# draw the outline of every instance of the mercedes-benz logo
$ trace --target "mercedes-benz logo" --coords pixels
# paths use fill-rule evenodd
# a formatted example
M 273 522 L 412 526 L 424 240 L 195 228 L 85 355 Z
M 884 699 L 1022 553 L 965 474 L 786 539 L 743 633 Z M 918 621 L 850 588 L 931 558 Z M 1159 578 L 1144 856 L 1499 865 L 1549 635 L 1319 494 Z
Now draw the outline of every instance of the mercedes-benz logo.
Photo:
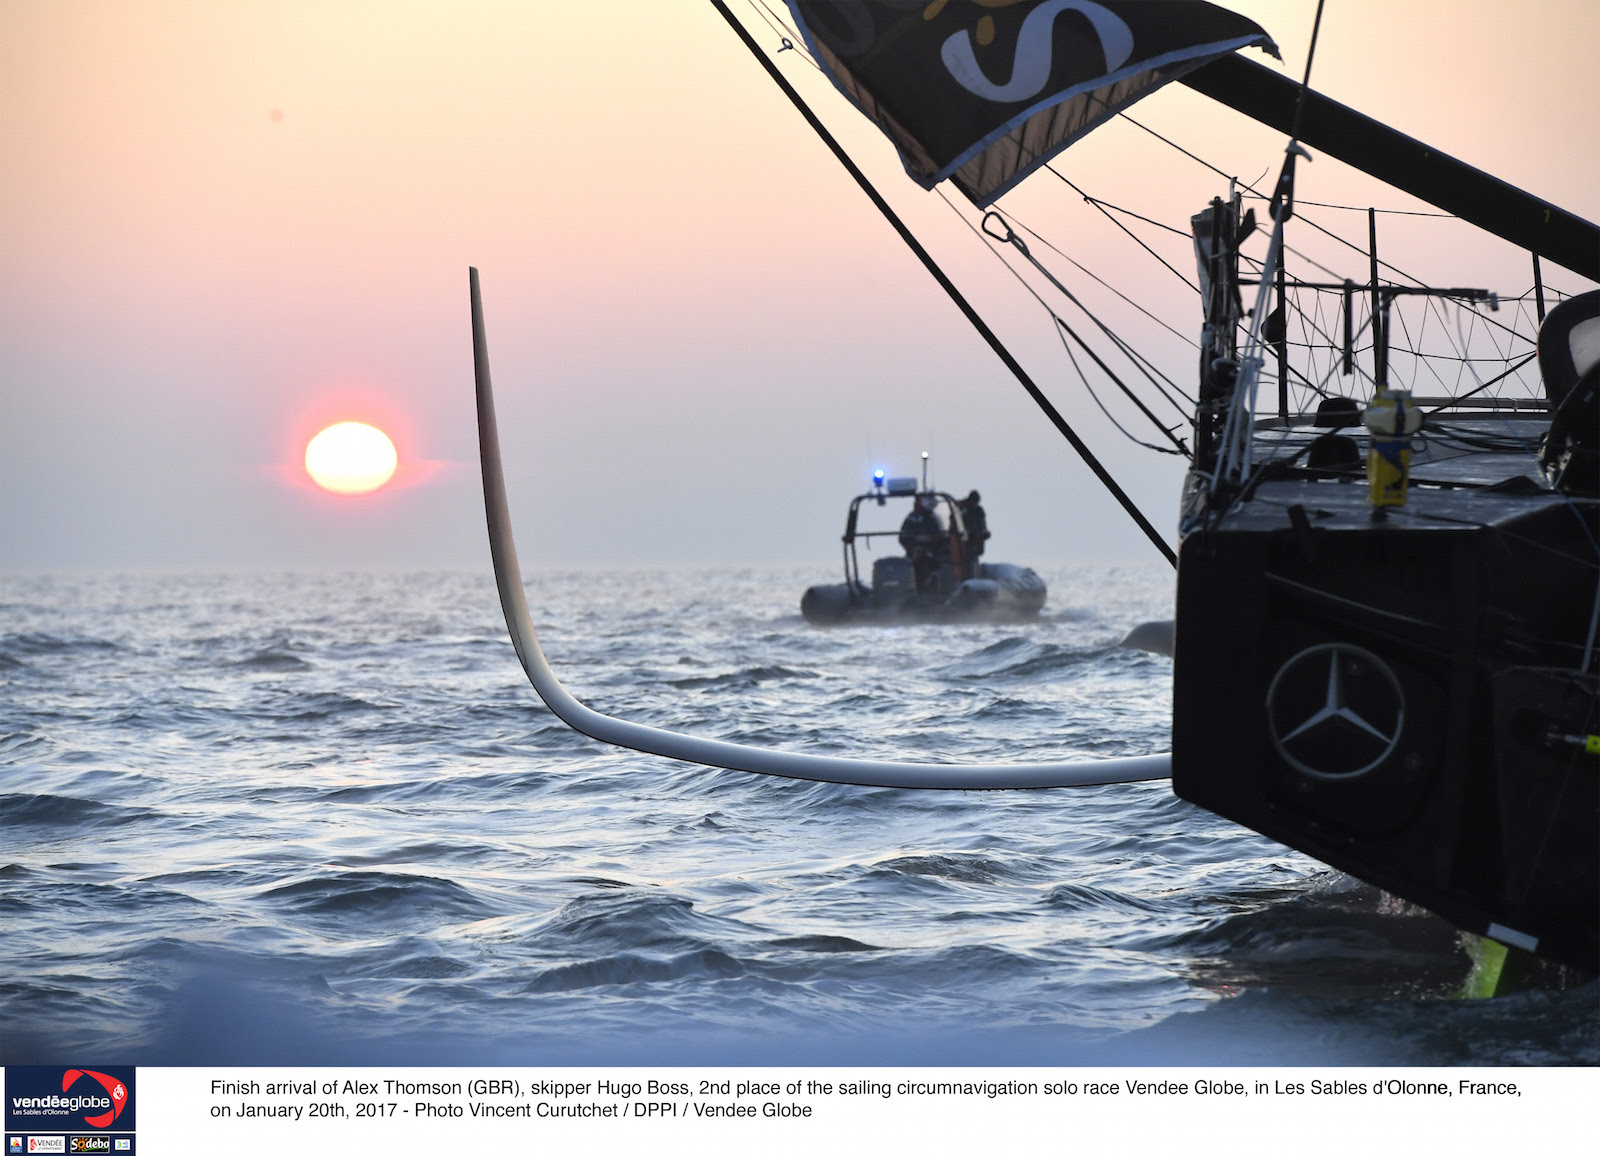
M 1343 643 L 1324 643 L 1304 649 L 1283 663 L 1268 688 L 1266 703 L 1268 731 L 1277 752 L 1292 768 L 1321 779 L 1349 779 L 1372 771 L 1392 753 L 1400 741 L 1405 715 L 1405 695 L 1393 671 L 1375 653 Z

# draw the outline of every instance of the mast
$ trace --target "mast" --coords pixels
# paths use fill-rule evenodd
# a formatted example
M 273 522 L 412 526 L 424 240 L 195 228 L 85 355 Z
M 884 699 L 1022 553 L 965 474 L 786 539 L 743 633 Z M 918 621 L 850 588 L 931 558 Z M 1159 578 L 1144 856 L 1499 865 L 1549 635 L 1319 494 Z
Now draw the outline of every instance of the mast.
M 1299 130 L 1301 142 L 1552 262 L 1590 279 L 1600 282 L 1600 227 L 1314 91 L 1305 90 Z M 1182 76 L 1179 82 L 1279 131 L 1292 132 L 1301 85 L 1243 57 L 1232 54 Z

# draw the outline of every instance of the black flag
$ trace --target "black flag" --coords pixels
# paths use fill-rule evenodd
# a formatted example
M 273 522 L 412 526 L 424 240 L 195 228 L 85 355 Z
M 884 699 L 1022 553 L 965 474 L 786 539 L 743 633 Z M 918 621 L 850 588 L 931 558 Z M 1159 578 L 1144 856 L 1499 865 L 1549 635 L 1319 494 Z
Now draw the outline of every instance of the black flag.
M 1276 45 L 1260 27 L 1237 14 L 1196 0 L 880 0 L 787 0 L 811 51 L 843 93 L 885 132 L 896 145 L 908 173 L 925 188 L 949 177 L 977 206 L 987 205 L 1049 158 L 1127 106 L 1190 71 L 1238 49 L 1256 44 L 1277 57 Z

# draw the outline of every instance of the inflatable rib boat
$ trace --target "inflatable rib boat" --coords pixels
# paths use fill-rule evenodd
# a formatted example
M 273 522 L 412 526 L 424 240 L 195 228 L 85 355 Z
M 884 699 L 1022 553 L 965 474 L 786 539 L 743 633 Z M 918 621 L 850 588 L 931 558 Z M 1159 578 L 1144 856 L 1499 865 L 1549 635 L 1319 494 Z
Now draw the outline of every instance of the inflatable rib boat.
M 1045 582 L 1029 567 L 980 561 L 987 532 L 976 492 L 960 503 L 948 493 L 919 486 L 916 478 L 884 478 L 881 471 L 874 475 L 874 489 L 851 499 L 842 541 L 845 582 L 808 587 L 801 600 L 801 612 L 810 623 L 821 625 L 861 623 L 1008 621 L 1035 617 L 1048 596 Z M 897 529 L 862 529 L 863 507 L 883 507 L 909 500 L 912 508 Z M 886 538 L 895 542 L 898 552 L 872 560 L 869 583 L 862 579 L 858 545 Z

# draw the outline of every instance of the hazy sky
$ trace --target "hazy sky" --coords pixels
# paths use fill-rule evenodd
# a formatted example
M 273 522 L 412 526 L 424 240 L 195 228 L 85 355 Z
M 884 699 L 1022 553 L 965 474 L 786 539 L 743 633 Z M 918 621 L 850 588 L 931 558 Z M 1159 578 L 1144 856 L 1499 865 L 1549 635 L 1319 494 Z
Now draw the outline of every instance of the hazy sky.
M 523 564 L 808 562 L 831 574 L 846 502 L 876 464 L 909 474 L 926 448 L 944 488 L 984 490 L 998 559 L 1028 563 L 1156 557 L 706 3 L 94 3 L 6 0 L 0 21 L 0 569 L 487 567 L 475 444 L 466 267 L 479 266 Z M 1600 218 L 1599 96 L 1593 82 L 1600 4 L 1329 0 L 1312 83 L 1322 91 L 1586 217 Z M 904 179 L 889 147 L 793 52 L 779 61 L 1161 527 L 1174 523 L 1177 467 L 1124 445 L 1073 381 L 1047 320 L 938 199 Z M 1090 191 L 1180 226 L 1224 184 L 1126 124 L 1111 124 L 1068 153 L 1061 166 Z M 1056 183 L 1006 200 L 1032 224 L 1058 224 L 1073 256 L 1189 329 L 1199 321 L 1192 295 Z M 1527 256 L 1462 227 L 1421 220 L 1415 240 L 1386 217 L 1381 245 L 1429 280 L 1521 292 L 1531 280 Z M 1282 138 L 1176 85 L 1134 113 L 1248 180 L 1278 166 Z M 398 482 L 367 498 L 332 498 L 306 482 L 299 461 L 311 433 L 339 419 L 369 420 L 391 432 L 402 456 Z M 1301 169 L 1302 198 L 1406 208 L 1415 204 L 1324 158 Z M 1233 3 L 1266 26 L 1298 79 L 1315 3 Z M 1157 350 L 1174 375 L 1190 373 L 1190 352 L 1173 344 Z M 773 47 L 776 38 L 737 0 L 734 9 Z M 1549 279 L 1571 290 L 1588 287 L 1555 269 Z

